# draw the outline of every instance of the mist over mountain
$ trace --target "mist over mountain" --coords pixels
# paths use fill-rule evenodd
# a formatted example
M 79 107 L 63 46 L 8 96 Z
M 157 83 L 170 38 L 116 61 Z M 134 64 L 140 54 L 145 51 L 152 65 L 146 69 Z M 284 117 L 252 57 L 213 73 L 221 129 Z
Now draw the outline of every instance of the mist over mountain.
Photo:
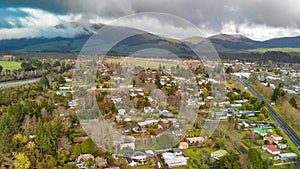
M 104 38 L 98 41 L 98 47 L 104 46 L 111 43 L 117 35 L 121 35 L 130 32 L 137 35 L 122 40 L 114 49 L 110 51 L 110 54 L 115 55 L 124 55 L 129 54 L 140 49 L 144 49 L 148 47 L 163 48 L 177 54 L 179 53 L 183 55 L 192 53 L 190 48 L 187 46 L 196 46 L 209 40 L 218 52 L 233 52 L 265 48 L 300 48 L 300 37 L 291 37 L 277 38 L 264 41 L 256 41 L 241 35 L 233 35 L 221 34 L 212 36 L 207 38 L 201 37 L 192 37 L 181 40 L 163 37 L 131 28 L 127 27 L 113 26 L 109 26 L 110 30 Z M 70 38 L 66 37 L 44 38 L 46 37 L 16 39 L 4 40 L 0 40 L 0 51 L 5 52 L 76 52 L 80 52 L 83 46 L 91 36 L 104 26 L 103 24 L 80 25 L 76 23 L 71 23 L 72 27 L 80 32 L 80 34 Z M 61 24 L 54 27 L 57 29 L 67 29 L 66 25 Z

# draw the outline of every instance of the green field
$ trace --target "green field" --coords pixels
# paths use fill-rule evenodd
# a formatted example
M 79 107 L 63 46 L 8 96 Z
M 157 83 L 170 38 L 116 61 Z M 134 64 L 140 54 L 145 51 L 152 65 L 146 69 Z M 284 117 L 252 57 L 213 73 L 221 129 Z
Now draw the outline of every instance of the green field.
M 105 58 L 105 61 L 103 62 L 110 63 L 114 63 L 127 64 L 131 67 L 136 66 L 140 66 L 144 68 L 158 69 L 159 67 L 159 65 L 164 66 L 167 68 L 176 67 L 178 64 L 180 67 L 187 68 L 187 66 L 181 62 L 179 62 L 168 60 L 164 60 L 154 59 L 154 60 L 139 58 Z
M 2 69 L 14 70 L 22 68 L 21 67 L 21 63 L 23 62 L 8 61 L 0 61 L 0 65 L 4 68 Z
M 284 52 L 291 53 L 293 52 L 298 53 L 300 52 L 300 48 L 262 48 L 258 49 L 248 50 L 251 52 L 257 52 L 264 53 L 270 51 L 279 51 Z

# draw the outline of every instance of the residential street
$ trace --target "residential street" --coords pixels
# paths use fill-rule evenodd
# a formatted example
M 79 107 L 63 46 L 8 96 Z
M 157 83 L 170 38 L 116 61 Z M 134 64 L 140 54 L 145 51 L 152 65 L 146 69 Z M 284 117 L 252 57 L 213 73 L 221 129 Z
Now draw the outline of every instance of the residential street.
M 284 130 L 284 131 L 294 144 L 300 149 L 300 138 L 296 133 L 280 116 L 266 100 L 261 96 L 260 96 L 258 92 L 249 85 L 247 81 L 239 78 L 236 78 L 234 79 L 241 83 L 255 96 L 259 99 L 263 101 L 266 106 L 268 107 L 270 115 L 274 118 L 275 122 L 276 126 L 277 125 Z

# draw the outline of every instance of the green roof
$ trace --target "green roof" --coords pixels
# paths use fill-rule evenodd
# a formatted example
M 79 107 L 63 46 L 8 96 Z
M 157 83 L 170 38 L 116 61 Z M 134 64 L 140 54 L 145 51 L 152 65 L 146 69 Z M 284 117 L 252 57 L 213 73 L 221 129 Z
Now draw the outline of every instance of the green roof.
M 255 128 L 254 131 L 258 132 L 263 135 L 266 135 L 268 133 L 266 131 L 261 128 Z
M 213 154 L 217 157 L 220 158 L 228 154 L 229 153 L 225 150 L 218 150 L 214 152 L 211 153 Z

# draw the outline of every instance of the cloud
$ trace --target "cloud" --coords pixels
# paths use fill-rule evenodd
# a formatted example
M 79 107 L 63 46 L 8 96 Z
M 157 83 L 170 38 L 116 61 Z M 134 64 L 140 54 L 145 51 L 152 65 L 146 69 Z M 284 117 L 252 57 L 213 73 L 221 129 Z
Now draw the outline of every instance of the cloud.
M 273 38 L 284 37 L 288 37 L 299 36 L 300 34 L 300 29 L 295 28 L 281 27 L 276 27 L 268 26 L 264 24 L 251 24 L 247 22 L 245 22 L 241 24 L 236 24 L 236 23 L 232 21 L 223 25 L 222 29 L 220 31 L 221 33 L 226 34 L 238 34 L 246 36 L 251 38 L 254 40 L 260 40 L 258 41 L 267 40 Z
M 64 37 L 73 37 L 77 35 L 83 33 L 78 29 L 74 28 L 71 24 L 71 22 L 81 20 L 81 16 L 72 14 L 66 15 L 58 15 L 45 11 L 39 9 L 23 8 L 10 8 L 9 11 L 13 12 L 13 16 L 12 14 L 1 15 L 4 16 L 0 19 L 0 23 L 4 24 L 0 27 L 0 39 L 7 39 L 26 38 L 43 37 L 48 38 L 59 37 L 57 36 Z M 60 24 L 64 24 L 63 28 L 57 28 Z M 16 13 L 22 13 L 22 15 L 15 16 Z M 2 26 L 4 25 L 10 25 L 8 26 Z
M 198 27 L 203 31 L 205 36 L 207 36 L 219 33 L 242 34 L 258 40 L 263 40 L 276 37 L 299 35 L 300 21 L 300 1 L 296 0 L 253 0 L 249 1 L 231 0 L 217 0 L 213 1 L 209 0 L 153 0 L 149 1 L 133 0 L 124 1 L 124 0 L 64 0 L 44 0 L 38 3 L 33 0 L 28 0 L 16 2 L 14 1 L 7 1 L 0 4 L 0 16 L 7 15 L 1 13 L 1 8 L 9 9 L 9 14 L 22 12 L 29 16 L 14 15 L 13 15 L 4 22 L 0 17 L 0 27 L 3 29 L 13 28 L 14 29 L 22 27 L 35 29 L 34 33 L 39 35 L 48 28 L 52 37 L 57 30 L 49 29 L 55 24 L 74 22 L 79 22 L 80 24 L 99 23 L 109 23 L 118 18 L 128 15 L 141 12 L 160 12 L 175 15 L 186 19 Z M 156 29 L 165 29 L 183 31 L 181 27 L 178 27 L 170 22 L 165 20 L 155 20 L 158 18 L 138 18 L 136 21 L 155 24 Z M 69 30 L 73 33 L 67 33 L 65 35 L 61 29 L 59 35 L 67 36 L 75 35 L 76 30 Z M 128 25 L 134 25 L 135 21 L 126 21 Z M 19 10 L 20 8 L 27 10 Z

